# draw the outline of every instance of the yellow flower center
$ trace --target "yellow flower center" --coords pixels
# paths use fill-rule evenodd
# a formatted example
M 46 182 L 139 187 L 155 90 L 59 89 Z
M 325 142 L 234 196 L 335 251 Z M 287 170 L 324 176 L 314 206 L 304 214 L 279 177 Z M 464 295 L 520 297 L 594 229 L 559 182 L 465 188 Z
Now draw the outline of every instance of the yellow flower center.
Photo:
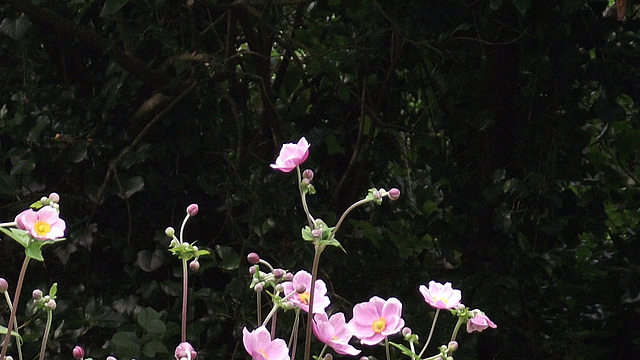
M 264 359 L 268 360 L 269 358 L 265 350 L 263 349 L 259 349 L 258 352 L 262 355 Z
M 309 292 L 305 292 L 297 295 L 299 300 L 303 303 L 307 305 L 309 304 L 309 300 L 310 296 Z
M 385 321 L 384 317 L 380 317 L 380 318 L 372 323 L 372 329 L 377 333 L 381 333 L 386 327 L 386 319 Z
M 50 224 L 45 222 L 41 220 L 38 220 L 34 225 L 34 230 L 38 236 L 43 237 L 47 235 L 51 230 L 51 228 Z
M 443 297 L 441 296 L 437 296 L 439 297 L 434 297 L 433 300 L 434 303 L 437 303 L 438 301 L 442 301 L 446 306 L 448 302 L 448 298 Z

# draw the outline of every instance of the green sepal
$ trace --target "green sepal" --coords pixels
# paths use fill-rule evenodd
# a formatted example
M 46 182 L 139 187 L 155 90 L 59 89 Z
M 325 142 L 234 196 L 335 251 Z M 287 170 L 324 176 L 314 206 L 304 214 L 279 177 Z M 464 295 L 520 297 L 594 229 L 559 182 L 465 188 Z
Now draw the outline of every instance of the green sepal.
M 30 205 L 30 208 L 37 210 L 45 206 L 45 204 L 38 200 Z
M 371 188 L 370 190 L 369 188 L 367 195 L 365 199 L 369 201 L 373 201 L 374 202 L 378 205 L 381 205 L 382 203 L 382 198 L 381 196 L 377 196 L 376 197 L 375 192 L 379 192 L 379 190 L 375 188 Z
M 194 258 L 198 258 L 201 256 L 210 254 L 210 251 L 206 250 L 195 250 L 194 247 L 195 242 L 190 244 L 186 243 L 179 243 L 173 246 L 170 246 L 169 250 L 172 254 L 177 256 L 180 260 L 190 260 Z

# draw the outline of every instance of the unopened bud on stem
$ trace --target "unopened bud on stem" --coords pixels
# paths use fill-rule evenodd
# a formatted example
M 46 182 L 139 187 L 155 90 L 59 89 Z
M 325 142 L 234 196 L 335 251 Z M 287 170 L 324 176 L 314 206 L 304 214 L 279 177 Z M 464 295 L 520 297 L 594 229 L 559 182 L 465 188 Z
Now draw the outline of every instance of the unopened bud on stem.
M 247 255 L 247 260 L 250 264 L 257 265 L 260 260 L 260 258 L 258 254 L 254 252 L 253 252 Z

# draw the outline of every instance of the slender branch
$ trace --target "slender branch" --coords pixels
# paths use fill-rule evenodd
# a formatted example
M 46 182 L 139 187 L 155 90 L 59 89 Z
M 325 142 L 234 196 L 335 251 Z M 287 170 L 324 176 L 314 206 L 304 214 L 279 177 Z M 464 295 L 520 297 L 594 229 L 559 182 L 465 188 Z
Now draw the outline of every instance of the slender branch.
M 13 304 L 16 304 L 11 309 L 9 320 L 7 326 L 7 333 L 4 340 L 0 354 L 0 359 L 5 359 L 6 352 L 11 338 L 11 334 L 14 322 L 16 320 L 16 316 L 17 304 L 19 304 L 20 295 L 30 257 L 25 254 L 25 258 L 23 262 L 16 287 L 16 291 L 14 295 Z
M 20 340 L 16 342 L 17 347 L 19 360 L 23 360 L 21 345 Z M 8 305 L 11 310 L 13 306 L 13 305 L 9 295 L 8 292 L 5 292 L 4 295 Z M 19 334 L 19 329 L 18 325 L 17 320 L 18 319 L 14 318 L 14 325 L 15 329 L 14 331 Z
M 45 352 L 51 326 L 52 322 L 52 310 L 47 308 L 47 320 L 43 336 L 40 352 L 39 356 L 39 360 L 44 360 Z
M 309 303 L 307 319 L 305 345 L 304 360 L 310 360 L 310 352 L 312 333 L 313 309 L 314 300 L 315 296 L 315 281 L 316 283 L 320 256 L 324 249 L 324 245 L 319 244 L 315 244 L 315 251 L 312 268 L 312 272 L 311 287 L 309 295 Z
M 188 284 L 188 268 L 186 259 L 182 259 L 183 277 L 183 295 L 181 323 L 181 342 L 187 342 L 187 306 Z

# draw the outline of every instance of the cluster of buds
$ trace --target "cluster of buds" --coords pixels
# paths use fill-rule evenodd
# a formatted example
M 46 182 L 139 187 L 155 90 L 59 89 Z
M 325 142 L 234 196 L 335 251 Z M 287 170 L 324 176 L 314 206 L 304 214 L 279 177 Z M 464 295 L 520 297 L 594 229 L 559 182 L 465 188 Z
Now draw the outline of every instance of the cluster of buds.
M 176 230 L 172 227 L 166 227 L 165 234 L 172 239 L 169 246 L 169 251 L 174 255 L 178 256 L 179 259 L 183 259 L 190 262 L 189 265 L 189 269 L 194 272 L 200 269 L 199 257 L 203 255 L 208 255 L 210 252 L 206 250 L 201 250 L 195 245 L 195 242 L 190 244 L 182 240 L 182 232 L 187 221 L 191 217 L 198 215 L 199 208 L 197 204 L 191 204 L 186 209 L 186 216 L 183 222 L 179 239 L 176 235 Z
M 59 210 L 59 204 L 60 198 L 59 194 L 58 194 L 54 192 L 50 193 L 48 197 L 41 197 L 39 201 L 32 205 L 32 207 L 34 207 L 39 208 L 43 206 L 50 206 L 57 210 Z
M 48 295 L 44 295 L 43 291 L 39 289 L 33 290 L 32 295 L 33 302 L 37 309 L 48 310 L 52 311 L 55 310 L 57 305 L 55 300 L 56 296 L 56 292 L 57 284 L 54 284 L 51 289 Z
M 280 268 L 275 268 L 266 261 L 260 258 L 258 254 L 253 252 L 247 255 L 247 260 L 251 265 L 249 268 L 249 272 L 252 276 L 252 280 L 249 287 L 255 291 L 255 292 L 260 293 L 265 290 L 265 287 L 270 287 L 276 292 L 281 292 L 281 282 L 290 281 L 294 278 L 292 273 Z M 267 271 L 260 271 L 260 265 L 262 265 L 269 270 Z
M 394 201 L 399 199 L 400 195 L 400 190 L 396 188 L 393 188 L 388 191 L 383 188 L 377 189 L 373 188 L 368 191 L 367 199 L 372 200 L 379 205 L 382 203 L 383 198 L 388 196 L 390 200 Z

